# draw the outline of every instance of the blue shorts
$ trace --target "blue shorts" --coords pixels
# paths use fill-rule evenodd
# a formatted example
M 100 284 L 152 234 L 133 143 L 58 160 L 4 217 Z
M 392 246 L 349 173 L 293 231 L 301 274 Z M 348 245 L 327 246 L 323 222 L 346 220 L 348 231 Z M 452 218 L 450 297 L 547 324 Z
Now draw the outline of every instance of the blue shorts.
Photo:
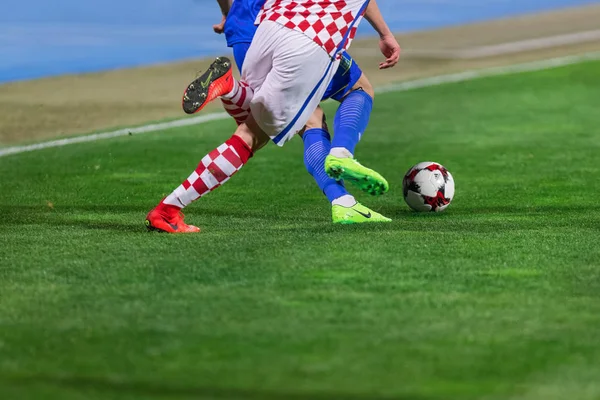
M 324 95 L 322 100 L 332 99 L 340 102 L 348 93 L 360 78 L 362 74 L 362 71 L 358 65 L 347 52 L 344 51 L 338 68 Z M 250 43 L 237 43 L 232 46 L 233 48 L 234 58 L 240 72 L 241 73 L 242 68 Z
M 237 43 L 232 45 L 233 52 L 235 61 L 237 66 L 240 73 L 241 74 L 243 64 L 247 53 L 251 43 Z
M 331 99 L 341 102 L 342 99 L 350 92 L 352 88 L 360 78 L 362 74 L 362 71 L 358 65 L 348 53 L 343 51 L 339 66 L 324 95 L 322 100 Z

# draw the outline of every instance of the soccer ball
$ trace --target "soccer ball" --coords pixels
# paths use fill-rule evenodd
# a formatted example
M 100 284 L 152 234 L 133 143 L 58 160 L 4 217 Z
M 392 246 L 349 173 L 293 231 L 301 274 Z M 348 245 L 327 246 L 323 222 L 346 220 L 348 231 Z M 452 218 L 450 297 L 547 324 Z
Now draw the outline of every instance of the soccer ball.
M 430 211 L 437 212 L 444 211 L 450 204 L 454 196 L 455 186 L 453 178 L 449 171 L 440 164 L 433 162 L 422 162 L 412 167 L 405 175 L 403 181 L 403 192 L 406 203 L 415 211 L 426 212 Z

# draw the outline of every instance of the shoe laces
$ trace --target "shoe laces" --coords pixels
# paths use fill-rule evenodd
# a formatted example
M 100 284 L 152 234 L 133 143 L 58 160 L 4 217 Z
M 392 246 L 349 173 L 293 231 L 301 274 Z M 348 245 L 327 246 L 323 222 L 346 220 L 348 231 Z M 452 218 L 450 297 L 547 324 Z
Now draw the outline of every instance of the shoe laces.
M 175 222 L 178 226 L 180 223 L 184 223 L 184 220 L 185 216 L 183 212 L 179 211 L 173 218 L 173 222 Z
M 183 222 L 185 216 L 183 212 L 179 211 L 176 213 L 171 214 L 164 211 L 159 212 L 163 218 L 170 223 L 173 223 L 179 225 L 180 222 Z

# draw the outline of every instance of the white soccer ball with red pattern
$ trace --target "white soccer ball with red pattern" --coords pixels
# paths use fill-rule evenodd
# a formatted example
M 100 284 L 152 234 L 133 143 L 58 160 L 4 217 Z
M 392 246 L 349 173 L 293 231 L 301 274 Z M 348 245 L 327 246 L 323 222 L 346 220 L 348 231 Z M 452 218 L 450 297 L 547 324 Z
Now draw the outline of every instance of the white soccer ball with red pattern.
M 403 181 L 403 190 L 404 198 L 407 203 L 413 210 L 423 212 L 440 212 L 445 210 L 450 204 L 454 196 L 455 190 L 454 179 L 448 170 L 440 164 L 433 162 L 421 162 L 410 169 L 405 175 Z

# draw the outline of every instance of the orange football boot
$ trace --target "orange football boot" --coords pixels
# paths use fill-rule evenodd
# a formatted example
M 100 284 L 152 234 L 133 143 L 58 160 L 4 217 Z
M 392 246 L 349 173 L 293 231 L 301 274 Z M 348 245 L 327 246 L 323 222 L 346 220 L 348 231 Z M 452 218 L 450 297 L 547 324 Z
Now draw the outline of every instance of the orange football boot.
M 145 223 L 148 231 L 154 231 L 172 233 L 195 233 L 200 232 L 200 228 L 192 225 L 187 225 L 184 221 L 184 214 L 178 209 L 176 207 L 165 205 L 161 203 L 155 208 L 148 213 Z
M 185 113 L 190 114 L 196 113 L 202 109 L 210 102 L 216 98 L 232 91 L 234 87 L 234 78 L 232 75 L 232 63 L 227 57 L 217 57 L 210 66 L 207 71 L 190 83 L 184 92 L 182 102 L 182 106 Z

